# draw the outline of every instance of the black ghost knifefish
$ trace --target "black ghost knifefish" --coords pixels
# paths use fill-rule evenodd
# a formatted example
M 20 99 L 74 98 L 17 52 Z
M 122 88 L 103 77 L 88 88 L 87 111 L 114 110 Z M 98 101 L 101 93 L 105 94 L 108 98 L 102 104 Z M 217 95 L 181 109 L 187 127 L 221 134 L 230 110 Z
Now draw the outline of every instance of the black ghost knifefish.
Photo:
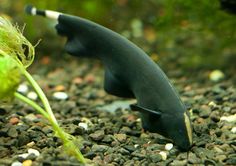
M 140 111 L 143 128 L 151 132 L 156 132 L 173 140 L 173 141 L 181 150 L 188 150 L 192 144 L 192 128 L 188 112 L 185 106 L 179 96 L 162 70 L 144 51 L 128 40 L 117 33 L 111 30 L 93 22 L 83 18 L 49 10 L 39 10 L 32 6 L 27 6 L 25 11 L 29 14 L 34 15 L 41 15 L 58 21 L 57 22 L 56 29 L 59 35 L 68 37 L 65 45 L 65 49 L 69 54 L 80 57 L 88 57 L 100 59 L 104 66 L 105 70 L 105 75 L 104 88 L 107 93 L 120 97 L 133 98 L 137 99 L 137 103 L 130 106 L 132 110 Z

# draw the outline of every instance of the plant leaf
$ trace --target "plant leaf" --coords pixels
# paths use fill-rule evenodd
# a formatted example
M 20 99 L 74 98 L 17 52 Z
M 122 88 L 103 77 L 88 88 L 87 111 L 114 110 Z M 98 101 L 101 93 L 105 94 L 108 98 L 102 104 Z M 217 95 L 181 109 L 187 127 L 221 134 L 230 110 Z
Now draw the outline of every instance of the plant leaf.
M 10 100 L 14 97 L 14 93 L 17 89 L 18 85 L 20 84 L 21 72 L 17 62 L 12 57 L 8 56 L 1 56 L 1 53 L 0 55 L 0 100 L 4 101 L 8 101 Z
M 0 50 L 4 51 L 6 54 L 12 57 L 19 62 L 26 68 L 29 66 L 30 66 L 34 59 L 34 48 L 30 42 L 22 35 L 22 33 L 17 26 L 13 26 L 8 20 L 2 17 L 0 17 Z

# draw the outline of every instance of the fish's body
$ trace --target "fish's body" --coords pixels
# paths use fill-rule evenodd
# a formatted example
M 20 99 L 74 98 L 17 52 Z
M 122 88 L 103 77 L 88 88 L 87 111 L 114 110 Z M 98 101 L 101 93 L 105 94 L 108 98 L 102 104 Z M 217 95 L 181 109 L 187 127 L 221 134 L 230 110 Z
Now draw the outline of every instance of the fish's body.
M 137 104 L 131 105 L 131 109 L 139 111 L 140 110 L 143 128 L 152 132 L 157 132 L 173 140 L 181 149 L 186 150 L 192 145 L 192 129 L 188 113 L 179 96 L 160 67 L 141 49 L 128 40 L 117 33 L 110 30 L 102 26 L 88 20 L 79 17 L 58 13 L 54 16 L 50 15 L 51 18 L 56 18 L 58 21 L 56 28 L 59 35 L 66 36 L 68 40 L 65 46 L 65 50 L 70 54 L 80 57 L 88 57 L 100 59 L 104 65 L 105 69 L 105 74 L 104 89 L 109 93 L 120 97 L 137 98 Z M 40 11 L 41 15 L 47 16 L 47 14 L 43 14 Z

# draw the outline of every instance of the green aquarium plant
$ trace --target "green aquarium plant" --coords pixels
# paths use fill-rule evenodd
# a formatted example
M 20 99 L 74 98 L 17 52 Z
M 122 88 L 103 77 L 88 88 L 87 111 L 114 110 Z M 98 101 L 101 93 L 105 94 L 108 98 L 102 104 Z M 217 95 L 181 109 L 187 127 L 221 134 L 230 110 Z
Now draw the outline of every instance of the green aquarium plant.
M 0 84 L 1 82 L 0 91 L 0 102 L 11 102 L 15 98 L 31 106 L 46 118 L 51 125 L 54 131 L 56 136 L 62 140 L 65 150 L 71 155 L 77 158 L 81 163 L 86 163 L 85 159 L 78 148 L 75 143 L 75 139 L 73 136 L 66 133 L 63 130 L 59 125 L 52 111 L 51 107 L 47 98 L 41 88 L 27 70 L 27 67 L 31 65 L 34 59 L 34 47 L 22 34 L 18 27 L 11 24 L 6 18 L 0 17 Z M 21 81 L 21 77 L 25 77 L 27 81 L 33 88 L 38 95 L 42 103 L 43 107 L 42 107 L 34 101 L 17 92 L 17 88 Z

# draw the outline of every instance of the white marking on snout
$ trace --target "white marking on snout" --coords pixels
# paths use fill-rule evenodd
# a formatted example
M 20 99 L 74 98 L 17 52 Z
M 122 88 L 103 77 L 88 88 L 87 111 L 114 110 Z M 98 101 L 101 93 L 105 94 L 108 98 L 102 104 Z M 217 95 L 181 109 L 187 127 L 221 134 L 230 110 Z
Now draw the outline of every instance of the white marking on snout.
M 46 10 L 45 13 L 46 17 L 56 20 L 58 20 L 59 16 L 61 13 L 59 12 L 48 10 Z
M 34 6 L 31 10 L 31 14 L 34 15 L 36 15 L 36 12 L 37 10 Z
M 188 116 L 185 111 L 184 116 L 185 125 L 187 130 L 187 134 L 189 139 L 190 144 L 192 144 L 193 140 L 192 139 L 192 129 L 189 117 Z

